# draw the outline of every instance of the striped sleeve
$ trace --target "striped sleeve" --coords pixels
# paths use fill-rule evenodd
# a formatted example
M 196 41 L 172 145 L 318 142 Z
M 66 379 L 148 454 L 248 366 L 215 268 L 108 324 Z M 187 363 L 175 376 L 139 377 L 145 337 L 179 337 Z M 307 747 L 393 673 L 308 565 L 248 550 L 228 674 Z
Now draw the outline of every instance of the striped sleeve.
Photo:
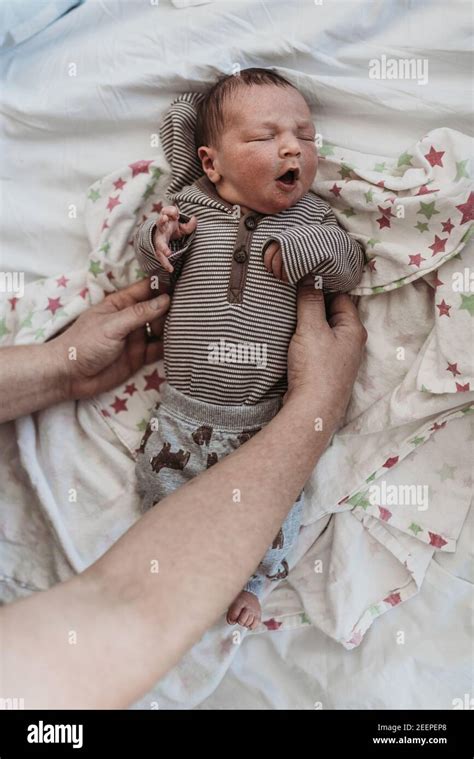
M 150 274 L 157 275 L 159 283 L 168 284 L 175 282 L 181 269 L 182 259 L 192 242 L 195 234 L 195 229 L 190 235 L 186 235 L 179 239 L 175 240 L 170 240 L 168 244 L 172 254 L 167 258 L 175 270 L 171 274 L 166 270 L 156 258 L 153 242 L 153 234 L 155 229 L 157 216 L 148 219 L 138 227 L 134 237 L 134 246 L 135 254 L 142 270 L 146 273 Z M 190 217 L 180 213 L 179 220 L 182 224 L 189 221 Z
M 358 242 L 352 239 L 346 231 L 340 227 L 332 210 L 329 206 L 320 223 L 295 226 L 271 236 L 265 243 L 262 249 L 262 255 L 270 242 L 277 241 L 280 245 L 284 267 L 290 283 L 295 284 L 307 274 L 319 275 L 322 279 L 322 288 L 329 292 L 348 292 L 360 282 L 365 261 L 362 248 Z
M 200 93 L 186 93 L 179 96 L 171 105 L 165 115 L 160 127 L 160 139 L 166 158 L 171 167 L 171 180 L 166 193 L 169 198 L 173 198 L 176 193 L 180 191 L 186 186 L 191 184 L 203 174 L 202 164 L 197 155 L 195 144 L 195 128 L 197 116 L 197 108 L 204 95 Z

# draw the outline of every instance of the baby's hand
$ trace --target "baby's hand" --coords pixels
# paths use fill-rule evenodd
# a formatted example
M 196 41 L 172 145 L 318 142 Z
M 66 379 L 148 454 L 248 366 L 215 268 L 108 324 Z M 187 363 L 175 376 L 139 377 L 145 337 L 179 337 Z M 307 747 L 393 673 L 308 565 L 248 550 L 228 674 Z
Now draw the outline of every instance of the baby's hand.
M 171 273 L 174 267 L 169 262 L 167 257 L 171 255 L 171 251 L 168 246 L 169 240 L 180 239 L 182 236 L 190 234 L 197 227 L 197 219 L 193 215 L 187 223 L 179 223 L 179 209 L 175 206 L 169 206 L 162 209 L 156 224 L 153 236 L 153 242 L 156 258 L 167 271 Z
M 268 272 L 273 274 L 278 280 L 288 283 L 288 278 L 284 267 L 282 255 L 279 243 L 274 241 L 266 248 L 264 255 L 264 265 Z

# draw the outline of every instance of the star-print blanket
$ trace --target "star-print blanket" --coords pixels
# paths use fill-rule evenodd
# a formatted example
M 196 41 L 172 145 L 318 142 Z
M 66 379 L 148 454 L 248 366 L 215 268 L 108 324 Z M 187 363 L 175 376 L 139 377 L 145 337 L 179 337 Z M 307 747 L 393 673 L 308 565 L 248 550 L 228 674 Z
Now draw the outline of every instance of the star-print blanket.
M 239 632 L 223 623 L 214 627 L 155 690 L 171 703 L 198 703 L 204 682 L 218 684 L 244 635 L 314 624 L 348 649 L 358 645 L 375 618 L 417 594 L 434 551 L 454 551 L 470 503 L 472 487 L 470 464 L 474 404 L 471 346 L 474 309 L 472 244 L 468 241 L 474 206 L 468 156 L 472 154 L 472 142 L 460 132 L 442 128 L 429 133 L 395 159 L 352 152 L 326 143 L 321 149 L 318 174 L 313 189 L 331 204 L 340 222 L 367 250 L 367 264 L 359 288 L 359 311 L 370 338 L 344 426 L 334 437 L 305 488 L 305 511 L 299 544 L 292 557 L 290 574 L 265 599 L 262 625 L 255 633 Z M 2 345 L 38 343 L 50 338 L 105 295 L 144 276 L 133 257 L 132 237 L 136 225 L 160 208 L 172 175 L 169 166 L 161 154 L 153 160 L 139 160 L 97 182 L 88 190 L 85 216 L 91 249 L 86 268 L 27 285 L 24 295 L 6 299 L 0 310 L 0 341 Z M 132 494 L 112 529 L 114 514 L 100 489 L 92 493 L 80 520 L 72 508 L 61 508 L 55 482 L 44 473 L 60 470 L 64 490 L 74 478 L 67 457 L 54 469 L 58 455 L 53 421 L 61 416 L 61 436 L 72 435 L 71 424 L 87 458 L 84 466 L 97 467 L 97 478 L 106 470 L 107 461 L 94 462 L 105 432 L 122 442 L 131 464 L 164 379 L 163 362 L 143 369 L 113 391 L 76 405 L 75 414 L 65 413 L 65 404 L 48 411 L 47 435 L 43 435 L 40 454 L 23 443 L 22 459 L 53 529 L 75 571 L 79 571 L 96 559 L 139 516 L 138 497 Z M 96 447 L 91 456 L 86 447 L 93 437 Z M 116 481 L 123 484 L 123 471 L 117 468 Z M 108 529 L 98 529 L 106 517 Z

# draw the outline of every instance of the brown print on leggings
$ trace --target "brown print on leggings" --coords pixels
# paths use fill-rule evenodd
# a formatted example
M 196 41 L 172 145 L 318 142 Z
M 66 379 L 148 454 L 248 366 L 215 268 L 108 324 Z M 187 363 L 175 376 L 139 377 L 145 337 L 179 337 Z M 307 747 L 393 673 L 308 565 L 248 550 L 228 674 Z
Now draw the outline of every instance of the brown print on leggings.
M 195 443 L 199 445 L 204 445 L 208 446 L 210 442 L 213 430 L 213 427 L 207 425 L 203 425 L 198 428 L 192 433 L 192 437 Z
M 284 558 L 281 563 L 283 567 L 283 571 L 278 572 L 274 575 L 266 575 L 267 578 L 274 581 L 286 578 L 289 572 L 289 569 L 287 561 Z
M 261 430 L 261 427 L 253 429 L 244 429 L 237 437 L 238 440 L 241 445 L 246 442 L 258 432 Z
M 272 544 L 272 549 L 279 549 L 283 548 L 284 542 L 284 536 L 282 528 L 280 528 L 280 529 L 274 540 Z
M 171 452 L 171 444 L 166 441 L 157 456 L 151 458 L 150 461 L 151 467 L 153 471 L 158 472 L 164 467 L 176 470 L 183 470 L 188 462 L 191 454 L 187 451 L 180 449 L 176 452 Z
M 217 463 L 218 459 L 217 452 L 212 452 L 214 453 L 209 453 L 207 457 L 207 463 L 206 468 L 208 469 L 212 466 Z

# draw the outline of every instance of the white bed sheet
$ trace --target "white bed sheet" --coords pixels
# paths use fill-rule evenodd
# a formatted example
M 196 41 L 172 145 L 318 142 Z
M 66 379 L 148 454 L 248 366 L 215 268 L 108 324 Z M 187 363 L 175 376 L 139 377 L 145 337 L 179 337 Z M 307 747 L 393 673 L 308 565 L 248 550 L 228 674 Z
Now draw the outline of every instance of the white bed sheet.
M 470 133 L 470 3 L 444 2 L 348 2 L 324 0 L 321 6 L 311 0 L 256 2 L 219 1 L 179 11 L 164 0 L 157 6 L 138 0 L 89 0 L 13 53 L 2 54 L 0 64 L 6 85 L 3 95 L 2 218 L 1 271 L 24 271 L 27 281 L 79 268 L 89 252 L 82 214 L 85 190 L 93 181 L 126 163 L 155 154 L 150 144 L 162 114 L 174 95 L 212 80 L 218 72 L 232 73 L 234 64 L 277 66 L 290 75 L 300 72 L 298 82 L 304 91 L 305 76 L 316 77 L 320 85 L 319 102 L 315 108 L 318 131 L 330 142 L 363 151 L 394 155 L 429 129 L 446 126 Z M 471 582 L 467 567 L 473 530 L 466 524 L 456 555 L 437 555 L 419 596 L 380 620 L 360 648 L 348 652 L 312 628 L 246 637 L 230 670 L 217 690 L 201 704 L 201 708 L 312 708 L 319 700 L 324 708 L 452 708 L 452 699 L 472 691 L 468 667 L 471 650 L 469 638 Z M 2 448 L 0 479 L 4 484 L 1 508 L 10 510 L 16 504 L 15 547 L 9 536 L 9 549 L 18 551 L 18 574 L 2 582 L 2 599 L 7 601 L 70 576 L 71 570 L 60 546 L 53 540 L 18 461 L 13 424 L 0 429 Z M 368 59 L 382 55 L 398 57 L 412 56 L 429 59 L 429 84 L 425 87 L 412 81 L 373 81 L 368 79 Z M 21 573 L 22 555 L 35 555 L 35 572 Z M 117 457 L 125 455 L 111 438 L 103 445 Z M 398 630 L 406 631 L 405 644 L 397 644 L 395 637 Z

